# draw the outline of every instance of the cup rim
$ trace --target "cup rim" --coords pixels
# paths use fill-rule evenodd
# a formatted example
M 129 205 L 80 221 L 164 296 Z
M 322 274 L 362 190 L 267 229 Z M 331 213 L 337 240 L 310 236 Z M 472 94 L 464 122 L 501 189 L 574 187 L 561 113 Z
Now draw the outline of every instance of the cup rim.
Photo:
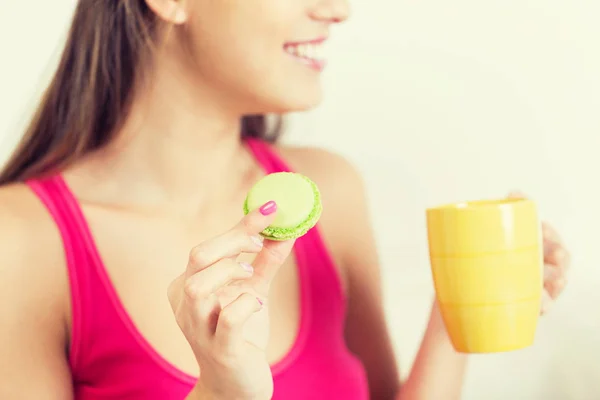
M 428 212 L 439 211 L 454 211 L 456 212 L 472 210 L 486 210 L 499 208 L 512 207 L 523 205 L 532 205 L 534 202 L 526 198 L 498 198 L 496 199 L 487 199 L 463 201 L 454 202 L 426 208 Z

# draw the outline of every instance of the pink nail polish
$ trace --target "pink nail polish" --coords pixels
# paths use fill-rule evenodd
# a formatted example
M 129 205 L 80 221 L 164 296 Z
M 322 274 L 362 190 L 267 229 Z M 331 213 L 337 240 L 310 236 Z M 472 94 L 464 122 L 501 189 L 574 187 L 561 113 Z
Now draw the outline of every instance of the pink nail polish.
M 254 269 L 253 268 L 250 264 L 244 262 L 240 263 L 240 264 L 245 271 L 249 273 L 253 273 Z
M 270 201 L 261 206 L 259 210 L 261 214 L 266 216 L 271 214 L 275 212 L 277 210 L 277 206 L 275 202 L 274 201 Z
M 263 242 L 260 237 L 256 236 L 251 236 L 251 240 L 259 247 L 263 247 Z

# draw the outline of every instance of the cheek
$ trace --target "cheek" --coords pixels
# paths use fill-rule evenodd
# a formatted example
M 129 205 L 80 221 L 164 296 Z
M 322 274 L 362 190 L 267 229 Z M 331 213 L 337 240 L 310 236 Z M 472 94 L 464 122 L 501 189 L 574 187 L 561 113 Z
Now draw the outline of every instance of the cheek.
M 261 24 L 256 20 L 245 20 L 236 26 L 229 28 L 225 25 L 213 26 L 204 27 L 191 32 L 191 40 L 194 57 L 199 65 L 206 69 L 212 70 L 221 74 L 229 75 L 234 72 L 238 75 L 246 75 L 247 79 L 252 77 L 256 78 L 258 74 L 268 73 L 274 67 L 283 62 L 285 54 L 283 46 L 289 36 L 289 29 L 285 26 Z
M 203 5 L 196 10 L 190 19 L 191 33 L 195 42 L 204 50 L 217 49 L 230 58 L 255 56 L 256 57 L 266 57 L 275 48 L 282 48 L 286 41 L 291 40 L 292 28 L 298 25 L 298 17 L 302 15 L 299 9 L 281 6 L 291 2 L 288 0 L 200 0 Z
M 260 101 L 273 97 L 282 97 L 281 91 L 294 92 L 289 86 L 290 79 L 290 68 L 293 64 L 283 48 L 285 41 L 281 32 L 275 29 L 271 30 L 262 27 L 244 31 L 240 29 L 235 32 L 223 29 L 215 30 L 203 38 L 198 38 L 193 57 L 197 60 L 197 76 L 209 85 L 222 92 L 227 92 L 241 100 L 246 99 L 250 101 Z

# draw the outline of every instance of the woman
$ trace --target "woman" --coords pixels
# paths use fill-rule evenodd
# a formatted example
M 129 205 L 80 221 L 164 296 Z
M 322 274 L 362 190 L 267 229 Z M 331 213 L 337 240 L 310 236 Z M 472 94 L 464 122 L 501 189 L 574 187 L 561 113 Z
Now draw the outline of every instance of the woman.
M 384 319 L 376 254 L 359 175 L 343 158 L 315 149 L 276 146 L 264 115 L 306 110 L 317 105 L 321 98 L 319 74 L 325 64 L 318 52 L 333 25 L 348 19 L 347 0 L 219 0 L 80 0 L 59 68 L 24 139 L 0 176 L 1 264 L 0 287 L 6 306 L 0 310 L 1 398 L 6 399 L 308 399 L 458 399 L 466 358 L 453 351 L 435 305 L 417 359 L 407 381 L 401 386 Z M 258 240 L 258 233 L 273 220 L 278 208 L 272 201 L 239 221 L 246 190 L 264 174 L 290 169 L 309 175 L 320 186 L 326 211 L 317 227 L 295 242 L 276 243 Z M 553 298 L 562 290 L 565 251 L 553 235 L 547 232 L 547 261 L 553 272 L 545 284 Z M 346 224 L 351 209 L 353 224 Z

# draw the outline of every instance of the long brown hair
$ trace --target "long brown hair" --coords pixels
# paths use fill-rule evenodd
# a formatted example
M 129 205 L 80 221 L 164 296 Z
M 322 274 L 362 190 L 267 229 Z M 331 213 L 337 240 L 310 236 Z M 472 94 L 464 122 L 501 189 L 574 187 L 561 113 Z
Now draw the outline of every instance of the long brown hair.
M 0 173 L 0 185 L 32 178 L 62 170 L 80 159 L 85 155 L 110 143 L 129 112 L 134 87 L 138 81 L 142 65 L 155 47 L 161 29 L 159 20 L 147 6 L 144 0 L 79 0 L 76 8 L 63 52 L 57 69 L 20 143 Z M 278 117 L 275 127 L 271 130 L 264 115 L 253 115 L 242 118 L 241 137 L 253 137 L 275 142 L 281 131 L 281 121 Z

